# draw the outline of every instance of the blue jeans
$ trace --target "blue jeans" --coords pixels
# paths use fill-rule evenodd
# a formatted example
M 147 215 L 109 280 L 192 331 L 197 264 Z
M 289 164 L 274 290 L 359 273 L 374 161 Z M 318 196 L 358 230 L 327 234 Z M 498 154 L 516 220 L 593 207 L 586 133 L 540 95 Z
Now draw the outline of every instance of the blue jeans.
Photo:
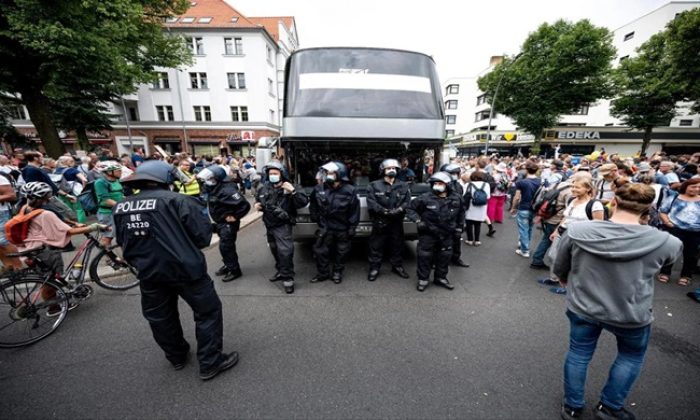
M 531 264 L 536 265 L 544 265 L 544 257 L 551 244 L 550 236 L 554 231 L 558 225 L 544 222 L 542 223 L 543 231 L 543 235 L 536 249 L 532 258 Z
M 529 245 L 532 232 L 534 215 L 532 211 L 528 210 L 518 210 L 517 215 L 517 221 L 519 236 L 520 250 L 523 252 L 529 252 Z
M 580 408 L 585 406 L 584 393 L 587 369 L 592 358 L 600 335 L 603 329 L 615 335 L 617 342 L 618 354 L 610 369 L 607 382 L 601 393 L 600 401 L 607 406 L 616 410 L 623 407 L 626 398 L 631 388 L 641 371 L 650 336 L 651 325 L 637 328 L 622 328 L 584 318 L 572 312 L 567 310 L 566 314 L 570 321 L 570 344 L 564 367 L 564 381 L 565 403 L 573 408 Z

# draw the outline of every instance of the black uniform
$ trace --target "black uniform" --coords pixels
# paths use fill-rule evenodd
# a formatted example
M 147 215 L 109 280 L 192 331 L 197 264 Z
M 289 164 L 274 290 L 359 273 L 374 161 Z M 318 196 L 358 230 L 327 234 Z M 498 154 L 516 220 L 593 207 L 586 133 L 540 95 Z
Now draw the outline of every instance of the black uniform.
M 249 211 L 251 206 L 239 190 L 235 183 L 229 177 L 223 181 L 212 187 L 206 188 L 207 200 L 211 217 L 217 226 L 217 232 L 220 239 L 219 248 L 224 264 L 228 269 L 230 273 L 240 273 L 240 267 L 236 250 L 236 245 L 237 233 L 240 227 L 240 221 Z M 237 220 L 232 223 L 225 222 L 226 216 L 234 216 Z
M 411 201 L 411 193 L 407 183 L 395 179 L 393 186 L 383 179 L 370 182 L 367 192 L 367 205 L 372 224 L 372 232 L 369 239 L 369 260 L 370 270 L 379 270 L 387 243 L 390 249 L 390 262 L 393 267 L 402 267 L 403 264 L 401 254 L 404 239 L 403 224 L 406 209 Z
M 143 315 L 149 322 L 155 340 L 164 351 L 167 359 L 175 365 L 185 361 L 190 346 L 184 338 L 178 311 L 178 296 L 182 297 L 194 311 L 198 347 L 197 354 L 201 372 L 207 372 L 220 365 L 224 358 L 222 354 L 223 331 L 222 306 L 211 279 L 207 274 L 206 260 L 200 249 L 209 245 L 212 234 L 211 224 L 204 208 L 196 199 L 164 189 L 144 189 L 137 195 L 128 197 L 114 207 L 115 233 L 117 243 L 121 246 L 125 260 L 137 270 L 140 283 Z
M 461 204 L 461 210 L 463 215 L 466 213 L 466 204 L 464 196 L 464 191 L 461 185 L 458 181 L 452 181 L 449 186 L 450 192 L 449 194 L 456 196 L 459 200 Z M 453 249 L 452 253 L 451 262 L 456 263 L 461 259 L 461 235 L 455 235 L 453 238 Z M 459 221 L 459 229 L 463 231 L 465 222 L 464 217 Z
M 344 264 L 346 257 L 350 250 L 350 239 L 354 234 L 360 218 L 360 204 L 355 187 L 347 183 L 343 183 L 335 189 L 325 183 L 316 186 L 312 192 L 310 199 L 310 213 L 312 220 L 318 224 L 317 238 L 313 248 L 315 253 L 318 275 L 322 279 L 330 278 L 331 270 L 330 265 L 331 249 L 335 245 L 333 264 L 334 279 L 340 279 L 344 270 Z
M 280 187 L 276 187 L 270 183 L 266 183 L 258 190 L 255 201 L 263 206 L 263 221 L 266 227 L 268 244 L 275 261 L 275 266 L 279 280 L 283 281 L 285 286 L 289 286 L 294 279 L 294 268 L 293 264 L 294 246 L 292 235 L 292 227 L 295 222 L 297 210 L 308 204 L 308 197 L 299 186 L 292 195 Z
M 418 281 L 427 281 L 430 275 L 431 265 L 435 261 L 435 269 L 434 280 L 446 279 L 449 262 L 452 256 L 454 238 L 461 236 L 461 228 L 465 216 L 461 200 L 454 194 L 450 194 L 445 197 L 440 197 L 432 192 L 427 192 L 413 200 L 407 210 L 408 218 L 418 223 L 417 271 Z

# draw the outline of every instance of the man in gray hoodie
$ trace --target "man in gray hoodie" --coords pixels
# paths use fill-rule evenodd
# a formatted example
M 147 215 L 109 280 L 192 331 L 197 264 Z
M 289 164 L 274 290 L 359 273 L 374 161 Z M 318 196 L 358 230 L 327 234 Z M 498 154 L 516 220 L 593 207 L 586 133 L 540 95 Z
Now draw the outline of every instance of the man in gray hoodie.
M 587 369 L 602 330 L 606 330 L 615 335 L 618 343 L 618 354 L 595 410 L 596 419 L 634 419 L 634 415 L 624 408 L 625 400 L 641 370 L 650 335 L 650 326 L 653 320 L 652 308 L 654 277 L 663 265 L 674 262 L 683 247 L 677 238 L 648 226 L 639 224 L 640 218 L 649 208 L 655 197 L 654 189 L 645 184 L 629 184 L 619 188 L 612 202 L 614 212 L 609 221 L 593 221 L 586 223 L 572 224 L 560 240 L 560 246 L 552 271 L 567 288 L 567 316 L 570 321 L 570 344 L 564 367 L 564 401 L 561 412 L 562 419 L 579 419 L 585 406 L 584 391 Z

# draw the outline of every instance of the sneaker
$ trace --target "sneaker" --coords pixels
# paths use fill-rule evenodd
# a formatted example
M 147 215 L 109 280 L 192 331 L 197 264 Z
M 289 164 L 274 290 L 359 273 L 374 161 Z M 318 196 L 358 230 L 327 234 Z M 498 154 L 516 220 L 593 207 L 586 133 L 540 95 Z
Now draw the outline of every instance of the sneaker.
M 216 276 L 223 276 L 229 273 L 230 271 L 226 265 L 223 266 L 216 270 L 215 275 Z
M 548 290 L 552 293 L 560 295 L 566 295 L 567 291 L 566 292 L 566 288 L 560 287 L 553 287 Z
M 561 418 L 564 420 L 570 420 L 577 419 L 581 417 L 583 413 L 583 407 L 577 408 L 573 408 L 566 404 L 562 404 L 561 411 Z
M 535 269 L 550 270 L 548 269 L 551 268 L 544 264 L 535 264 L 531 263 L 530 266 L 531 269 Z
M 601 402 L 599 402 L 594 410 L 595 418 L 602 420 L 612 420 L 616 419 L 631 420 L 635 420 L 635 415 L 623 407 L 617 410 L 615 410 L 605 405 Z
M 225 371 L 231 368 L 236 365 L 239 359 L 239 354 L 235 351 L 230 353 L 222 356 L 224 357 L 220 364 L 209 372 L 201 372 L 199 376 L 201 380 L 205 381 L 212 379 L 220 373 Z
M 524 252 L 519 249 L 517 249 L 516 248 L 515 253 L 521 256 L 522 257 L 526 258 L 530 258 L 530 254 L 529 251 L 526 251 Z
M 555 286 L 559 285 L 559 282 L 548 277 L 544 277 L 546 278 L 541 278 L 537 280 L 538 283 L 542 285 L 551 286 Z
M 481 245 L 481 242 L 479 241 L 475 241 L 474 243 L 473 241 L 473 246 L 476 246 L 477 247 Z

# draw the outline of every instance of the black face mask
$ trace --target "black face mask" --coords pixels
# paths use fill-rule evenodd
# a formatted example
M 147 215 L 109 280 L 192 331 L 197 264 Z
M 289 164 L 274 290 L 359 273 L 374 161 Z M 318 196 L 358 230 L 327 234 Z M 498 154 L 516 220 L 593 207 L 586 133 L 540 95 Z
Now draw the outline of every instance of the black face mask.
M 397 176 L 397 172 L 394 170 L 389 170 L 385 172 L 385 176 L 391 178 L 395 178 Z

